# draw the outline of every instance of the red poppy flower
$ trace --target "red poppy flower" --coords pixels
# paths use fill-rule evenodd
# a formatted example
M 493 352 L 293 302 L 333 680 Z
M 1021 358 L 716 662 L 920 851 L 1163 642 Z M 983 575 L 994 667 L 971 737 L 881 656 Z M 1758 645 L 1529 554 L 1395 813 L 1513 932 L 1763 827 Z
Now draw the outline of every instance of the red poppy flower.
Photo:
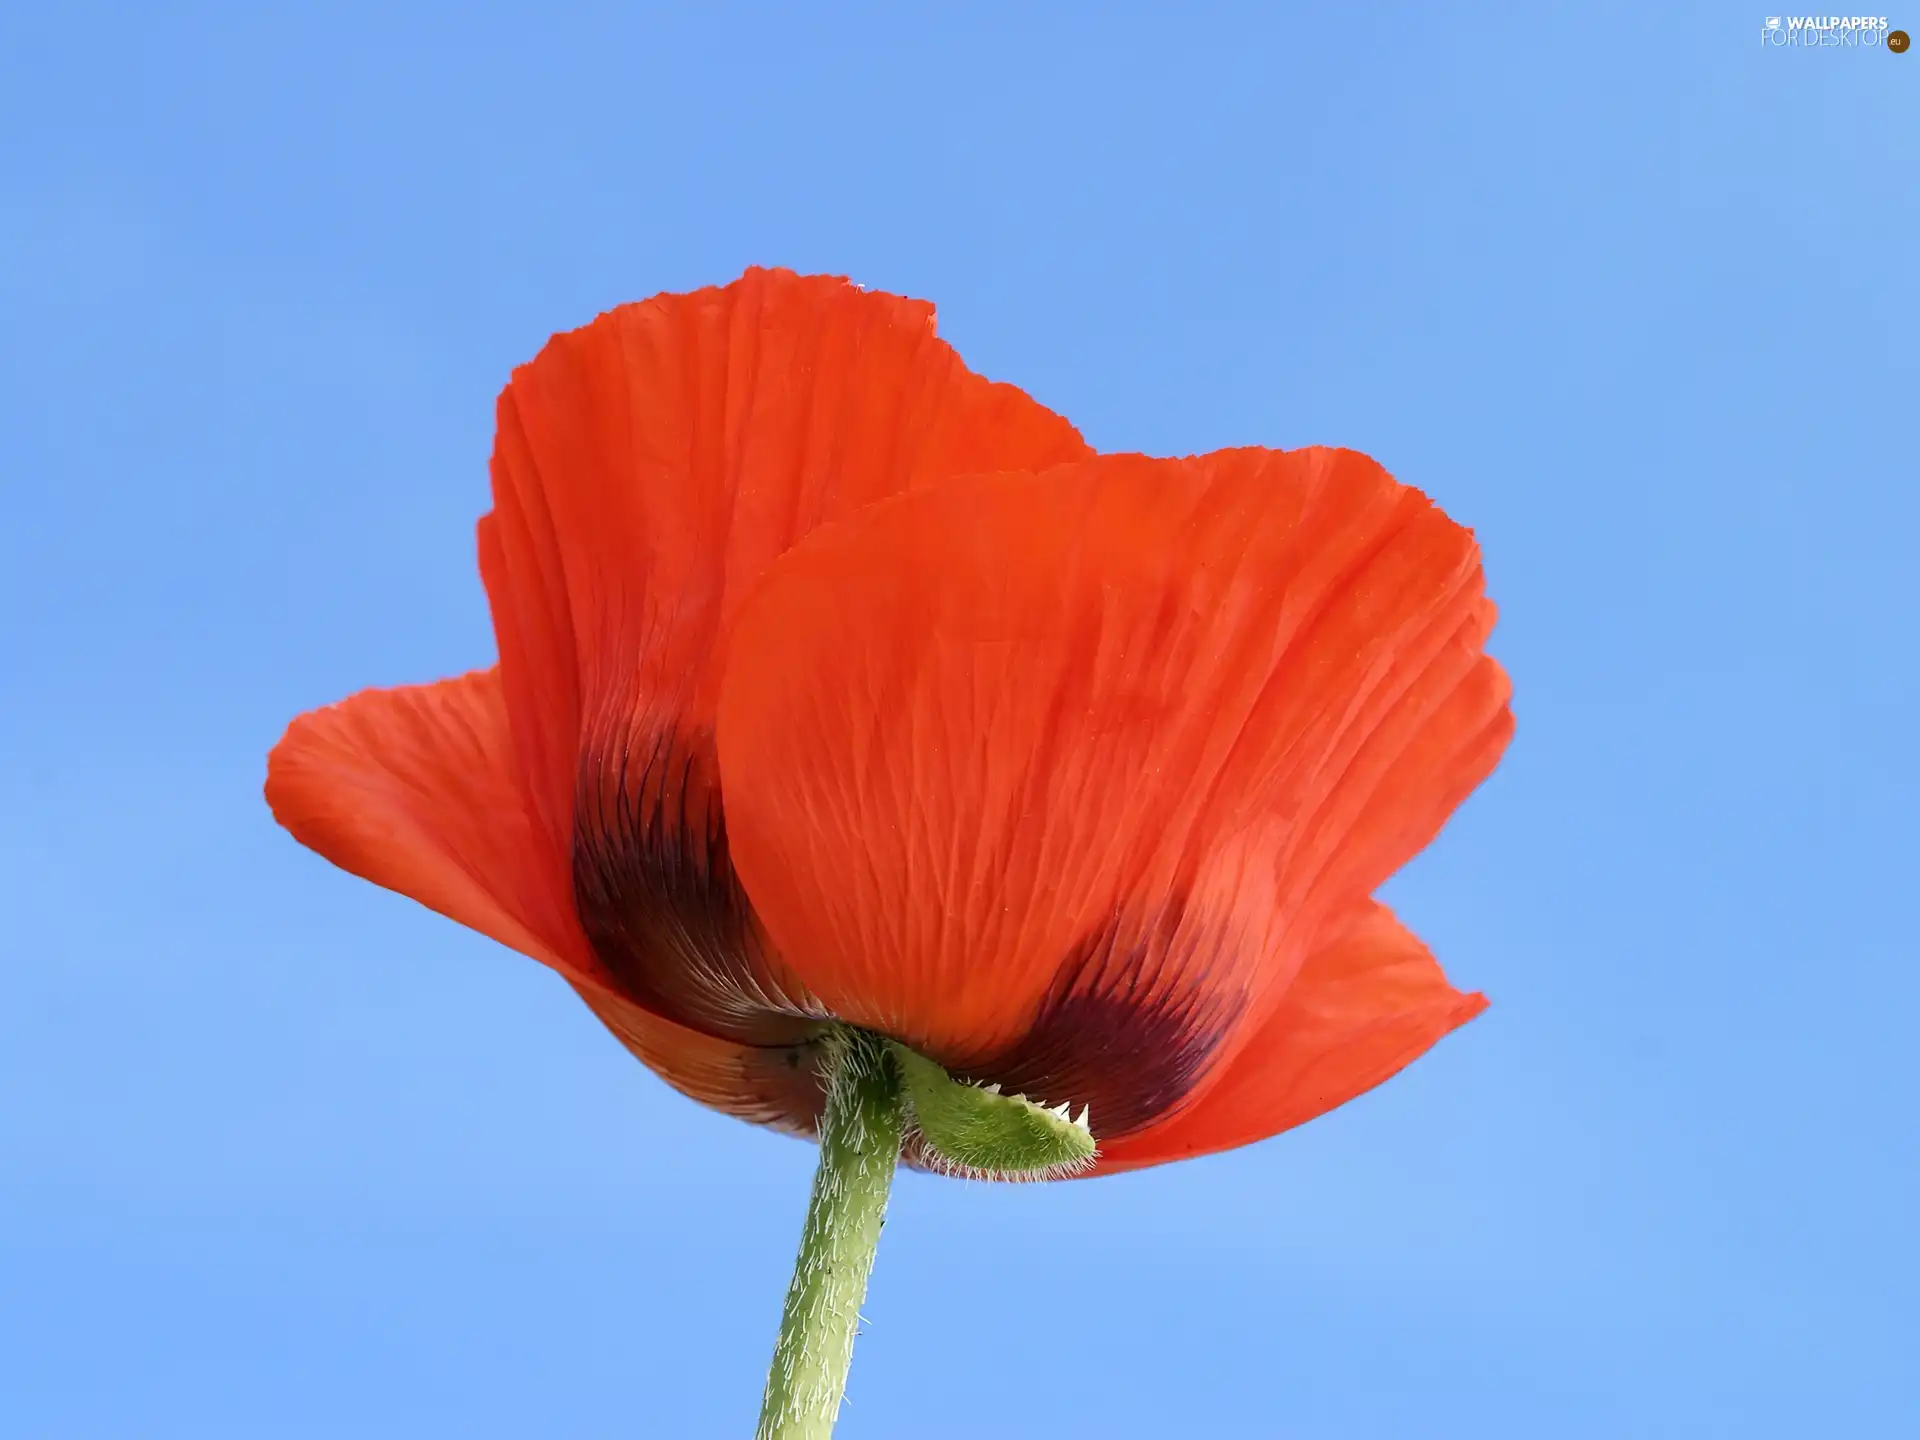
M 1426 843 L 1496 762 L 1511 732 L 1507 680 L 1482 647 L 1493 620 L 1472 535 L 1356 452 L 1239 450 L 1180 460 L 1093 455 L 1071 426 L 1015 389 L 979 378 L 934 334 L 930 307 L 829 279 L 753 270 L 732 285 L 625 306 L 553 341 L 503 392 L 480 555 L 501 657 L 496 668 L 425 686 L 364 693 L 297 719 L 271 755 L 267 793 L 279 822 L 325 857 L 556 969 L 636 1056 L 693 1099 L 749 1120 L 808 1134 L 823 1101 L 811 1051 L 834 1020 L 883 1033 L 969 1080 L 1090 1111 L 1105 1172 L 1240 1146 L 1308 1120 L 1384 1080 L 1480 1010 L 1371 893 Z

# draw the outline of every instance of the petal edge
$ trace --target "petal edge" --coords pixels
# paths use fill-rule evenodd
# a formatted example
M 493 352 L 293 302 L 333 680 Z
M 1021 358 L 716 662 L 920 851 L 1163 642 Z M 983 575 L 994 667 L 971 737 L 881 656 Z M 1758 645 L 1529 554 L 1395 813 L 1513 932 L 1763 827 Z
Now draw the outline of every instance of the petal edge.
M 1250 1145 L 1312 1120 L 1385 1082 L 1488 1006 L 1484 995 L 1456 991 L 1426 948 L 1384 905 L 1370 901 L 1352 911 L 1311 954 L 1275 1010 L 1187 1108 L 1104 1149 L 1094 1173 L 1115 1173 Z

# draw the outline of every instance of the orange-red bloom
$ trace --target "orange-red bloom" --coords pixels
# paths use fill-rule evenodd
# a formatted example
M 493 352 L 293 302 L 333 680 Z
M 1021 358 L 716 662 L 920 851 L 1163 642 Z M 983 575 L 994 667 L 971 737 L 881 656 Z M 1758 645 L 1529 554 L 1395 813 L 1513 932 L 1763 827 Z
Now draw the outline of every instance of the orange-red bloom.
M 1090 1110 L 1107 1172 L 1243 1145 L 1312 1118 L 1386 1079 L 1484 1006 L 1451 988 L 1424 946 L 1371 896 L 1490 771 L 1511 734 L 1507 679 L 1482 648 L 1493 619 L 1471 534 L 1355 452 L 1239 450 L 1180 460 L 1094 455 L 1071 426 L 1015 389 L 976 377 L 934 333 L 930 307 L 829 279 L 753 270 L 732 285 L 625 306 L 556 339 L 503 392 L 480 556 L 501 655 L 497 667 L 433 685 L 364 693 L 297 719 L 270 758 L 267 795 L 281 824 L 326 857 L 558 970 L 638 1058 L 694 1099 L 745 1119 L 808 1133 L 823 1098 L 810 1050 L 832 1019 L 882 1031 L 965 1078 Z

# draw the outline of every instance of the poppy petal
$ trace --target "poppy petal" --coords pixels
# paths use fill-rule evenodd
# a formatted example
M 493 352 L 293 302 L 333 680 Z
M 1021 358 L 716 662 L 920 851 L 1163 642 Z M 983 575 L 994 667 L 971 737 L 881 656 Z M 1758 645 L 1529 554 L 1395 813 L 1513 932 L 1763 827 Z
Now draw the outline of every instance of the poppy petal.
M 608 978 L 577 930 L 567 895 L 528 829 L 511 769 L 505 713 L 497 671 L 486 670 L 431 684 L 365 691 L 295 719 L 269 756 L 266 797 L 275 817 L 297 840 L 343 869 L 401 894 L 548 965 L 573 981 L 604 984 Z
M 1382 904 L 1368 902 L 1355 908 L 1307 958 L 1278 1006 L 1211 1084 L 1189 1106 L 1140 1133 L 1105 1147 L 1096 1173 L 1113 1173 L 1243 1146 L 1309 1121 L 1385 1081 L 1486 1008 L 1484 996 L 1455 991 L 1425 946 Z
M 631 998 L 704 1031 L 761 1044 L 785 1043 L 819 1007 L 766 943 L 733 875 L 713 753 L 713 718 L 726 631 L 745 594 L 772 561 L 811 530 L 884 496 L 975 469 L 1038 467 L 1089 453 L 1072 426 L 1014 389 L 975 376 L 934 333 L 931 307 L 829 278 L 754 269 L 732 285 L 625 306 L 552 341 L 501 396 L 493 473 L 495 510 L 481 526 L 482 567 L 493 608 L 513 732 L 537 825 L 569 859 L 577 909 L 596 954 Z
M 1104 456 L 1035 475 L 977 476 L 898 497 L 812 536 L 775 564 L 734 627 L 718 721 L 732 853 L 755 907 L 787 962 L 828 1010 L 912 1045 L 962 1079 L 998 1082 L 1047 1103 L 1089 1104 L 1103 1145 L 1177 1109 L 1281 999 L 1325 920 L 1361 899 L 1426 841 L 1493 764 L 1506 733 L 1504 677 L 1480 649 L 1491 621 L 1472 535 L 1355 452 L 1244 450 L 1180 460 Z
M 817 1103 L 811 1067 L 792 1051 L 757 1051 L 685 1029 L 616 996 L 579 927 L 523 809 L 511 762 L 506 712 L 496 671 L 488 670 L 429 685 L 367 691 L 298 718 L 269 756 L 266 796 L 276 818 L 300 842 L 352 874 L 399 893 L 558 970 L 632 1052 L 676 1088 L 717 1109 L 786 1128 L 809 1129 Z

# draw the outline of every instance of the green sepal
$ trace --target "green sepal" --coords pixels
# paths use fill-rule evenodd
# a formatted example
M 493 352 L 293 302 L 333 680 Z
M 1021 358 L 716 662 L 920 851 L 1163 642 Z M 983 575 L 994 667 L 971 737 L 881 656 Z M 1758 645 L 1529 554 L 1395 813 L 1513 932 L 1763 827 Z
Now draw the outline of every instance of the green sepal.
M 1076 1117 L 1065 1104 L 1050 1108 L 1020 1095 L 1001 1095 L 998 1086 L 977 1086 L 953 1080 L 941 1066 L 896 1041 L 887 1045 L 902 1075 L 914 1125 L 934 1158 L 954 1174 L 979 1178 L 1041 1179 L 1065 1177 L 1090 1166 L 1098 1152 L 1085 1106 Z

